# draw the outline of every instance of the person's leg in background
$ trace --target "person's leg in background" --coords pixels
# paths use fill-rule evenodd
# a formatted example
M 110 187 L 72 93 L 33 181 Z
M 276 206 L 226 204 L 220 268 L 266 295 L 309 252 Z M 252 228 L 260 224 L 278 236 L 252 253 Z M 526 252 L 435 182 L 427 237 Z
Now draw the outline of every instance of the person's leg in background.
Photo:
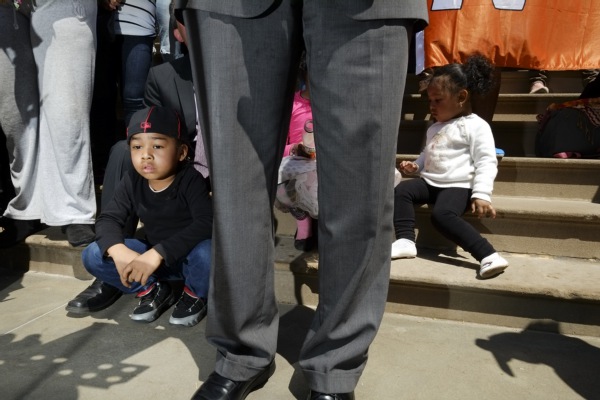
M 582 83 L 584 88 L 589 84 L 596 80 L 597 77 L 600 72 L 600 69 L 586 69 L 581 71 L 582 75 Z
M 492 124 L 493 118 L 498 100 L 500 90 L 502 69 L 497 67 L 494 70 L 492 87 L 489 92 L 484 95 L 477 94 L 473 96 L 471 103 L 473 112 L 490 124 Z
M 1 231 L 0 238 L 0 247 L 9 247 L 44 227 L 40 224 L 41 212 L 41 193 L 37 183 L 37 159 L 39 146 L 38 131 L 39 109 L 39 93 L 37 83 L 37 71 L 31 45 L 30 32 L 30 19 L 13 9 L 12 5 L 0 5 L 0 72 L 0 124 L 0 128 L 4 134 L 6 146 L 2 148 L 2 153 L 8 158 L 3 161 L 3 210 L 4 217 L 0 218 Z
M 90 116 L 90 131 L 92 147 L 92 155 L 95 183 L 99 184 L 102 182 L 111 146 L 118 140 L 124 138 L 125 129 L 117 122 L 117 78 L 119 74 L 120 63 L 112 24 L 113 24 L 112 13 L 99 6 L 97 22 L 97 45 L 93 95 Z
M 15 192 L 14 187 L 11 181 L 10 165 L 9 154 L 8 156 L 6 136 L 0 125 L 0 214 L 4 214 L 10 200 L 15 197 Z
M 530 89 L 529 94 L 540 94 L 549 93 L 547 71 L 543 70 L 530 70 L 530 75 L 529 79 L 530 83 Z
M 42 221 L 51 226 L 62 226 L 71 245 L 76 246 L 88 244 L 94 240 L 93 225 L 95 221 L 96 204 L 91 157 L 90 130 L 90 117 L 95 61 L 95 40 L 97 7 L 95 3 L 78 0 L 71 2 L 58 2 L 51 0 L 38 0 L 36 9 L 32 14 L 32 36 L 37 35 L 41 40 L 33 49 L 37 67 L 41 102 L 40 111 L 40 148 L 37 162 L 38 168 L 37 186 L 42 193 L 43 208 Z
M 156 0 L 156 16 L 158 27 L 158 35 L 160 42 L 160 52 L 163 62 L 168 62 L 178 58 L 182 55 L 179 42 L 173 36 L 173 26 L 170 19 L 171 15 L 170 9 L 172 0 Z
M 121 86 L 121 96 L 123 107 L 124 120 L 125 126 L 128 126 L 131 116 L 137 111 L 143 108 L 143 103 L 145 87 L 150 67 L 152 66 L 152 56 L 154 37 L 122 35 L 122 41 L 121 54 L 122 62 L 120 82 Z

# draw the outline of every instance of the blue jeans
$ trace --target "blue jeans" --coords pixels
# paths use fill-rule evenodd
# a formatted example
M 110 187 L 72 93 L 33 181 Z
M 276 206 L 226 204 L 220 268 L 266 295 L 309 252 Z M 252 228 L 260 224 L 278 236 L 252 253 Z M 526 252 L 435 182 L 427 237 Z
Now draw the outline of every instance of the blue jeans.
M 134 112 L 143 108 L 143 101 L 146 81 L 148 76 L 149 70 L 152 65 L 153 49 L 154 37 L 123 35 L 117 35 L 116 39 L 121 51 L 121 73 L 120 82 L 125 126 L 128 126 L 130 118 Z
M 180 260 L 175 266 L 168 266 L 161 265 L 149 279 L 146 285 L 142 286 L 139 282 L 133 282 L 130 288 L 126 287 L 122 284 L 114 262 L 111 259 L 102 255 L 99 247 L 95 241 L 83 250 L 82 257 L 83 265 L 89 273 L 100 280 L 117 288 L 125 293 L 134 293 L 144 290 L 157 281 L 168 280 L 184 280 L 185 285 L 198 297 L 207 298 L 208 293 L 211 257 L 211 239 L 206 239 L 195 246 L 185 259 Z M 141 254 L 151 248 L 150 244 L 137 239 L 125 239 L 125 246 Z

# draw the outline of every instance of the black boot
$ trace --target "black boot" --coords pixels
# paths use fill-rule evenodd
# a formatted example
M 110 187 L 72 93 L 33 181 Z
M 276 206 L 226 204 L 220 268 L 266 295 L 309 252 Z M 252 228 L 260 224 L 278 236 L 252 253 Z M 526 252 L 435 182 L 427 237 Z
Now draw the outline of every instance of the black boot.
M 121 297 L 122 293 L 121 291 L 113 286 L 107 284 L 96 278 L 93 283 L 67 304 L 66 309 L 70 313 L 80 314 L 98 311 L 102 310 L 108 307 Z
M 71 224 L 62 227 L 62 232 L 66 233 L 67 239 L 70 245 L 74 247 L 86 246 L 91 243 L 95 240 L 95 233 L 93 224 Z

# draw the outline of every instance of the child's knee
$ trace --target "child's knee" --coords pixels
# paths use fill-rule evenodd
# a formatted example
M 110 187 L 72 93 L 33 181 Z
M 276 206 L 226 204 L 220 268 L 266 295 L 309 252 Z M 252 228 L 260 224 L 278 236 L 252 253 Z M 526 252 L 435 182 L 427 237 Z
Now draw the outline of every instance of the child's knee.
M 91 273 L 96 270 L 99 266 L 103 264 L 103 257 L 100 249 L 97 243 L 93 242 L 84 249 L 82 253 L 82 262 L 86 270 Z

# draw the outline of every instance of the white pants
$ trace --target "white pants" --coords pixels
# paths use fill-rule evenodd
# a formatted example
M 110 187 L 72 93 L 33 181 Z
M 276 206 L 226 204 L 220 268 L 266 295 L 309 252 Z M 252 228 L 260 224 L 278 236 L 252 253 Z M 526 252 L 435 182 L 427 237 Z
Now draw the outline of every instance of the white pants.
M 22 220 L 38 219 L 52 227 L 77 223 L 90 224 L 94 222 L 96 206 L 91 159 L 89 116 L 92 96 L 95 58 L 95 39 L 97 4 L 91 0 L 76 0 L 68 2 L 37 0 L 30 17 L 30 23 L 21 15 L 14 16 L 10 8 L 0 7 L 2 41 L 9 38 L 14 42 L 1 45 L 9 50 L 0 55 L 0 67 L 4 71 L 0 81 L 3 101 L 0 105 L 4 117 L 0 121 L 7 137 L 12 179 L 17 195 L 8 206 L 4 216 Z M 33 73 L 37 67 L 37 88 Z M 8 119 L 18 123 L 4 123 Z

